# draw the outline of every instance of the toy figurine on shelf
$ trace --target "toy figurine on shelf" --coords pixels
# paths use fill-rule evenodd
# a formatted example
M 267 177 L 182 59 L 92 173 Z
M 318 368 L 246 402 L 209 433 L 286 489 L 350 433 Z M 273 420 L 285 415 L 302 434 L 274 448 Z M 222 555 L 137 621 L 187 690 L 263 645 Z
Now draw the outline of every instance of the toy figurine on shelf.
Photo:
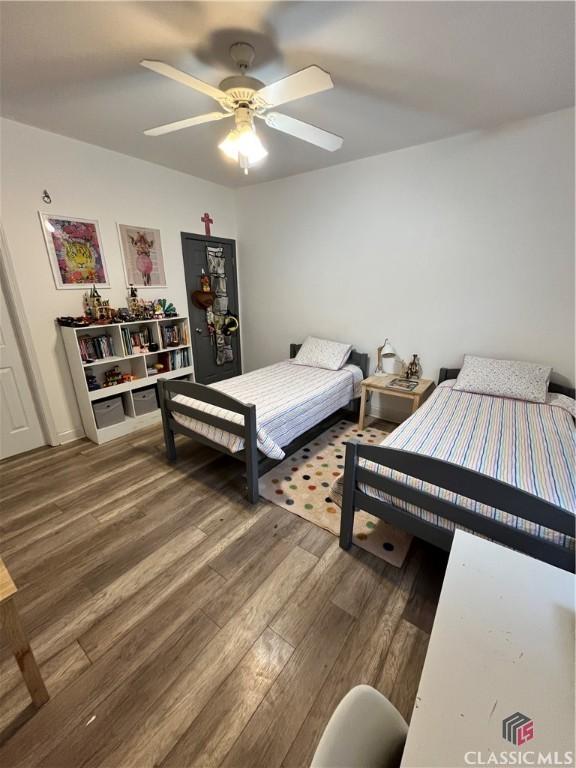
M 57 322 L 60 326 L 69 327 L 85 327 L 90 326 L 92 322 L 91 318 L 86 316 L 80 317 L 63 316 L 57 318 Z
M 133 321 L 136 319 L 130 310 L 126 307 L 120 307 L 117 311 L 113 321 L 116 323 L 120 323 Z
M 128 298 L 128 307 L 129 311 L 134 317 L 138 318 L 140 314 L 141 305 L 138 297 L 138 293 L 136 288 L 131 283 Z
M 132 382 L 132 381 L 136 380 L 136 376 L 131 373 L 127 373 L 122 375 L 122 383 Z
M 94 307 L 97 301 L 100 297 L 94 285 L 90 291 L 85 293 L 83 299 L 84 308 L 85 316 L 94 319 Z
M 103 386 L 106 387 L 114 386 L 121 383 L 123 379 L 123 375 L 119 367 L 117 365 L 105 372 L 104 377 L 105 381 Z
M 92 290 L 84 295 L 84 306 L 85 316 L 89 319 L 91 323 L 98 324 L 105 324 L 110 322 L 115 318 L 116 310 L 111 307 L 109 300 L 103 300 L 94 284 Z
M 97 390 L 101 388 L 91 368 L 85 368 L 85 374 L 87 386 L 89 391 L 93 391 Z
M 101 316 L 101 323 L 109 323 L 113 321 L 116 315 L 116 310 L 110 307 L 110 303 L 109 300 L 102 300 L 102 304 L 100 312 Z
M 93 285 L 89 293 L 85 293 L 84 298 L 84 306 L 85 314 L 92 322 L 97 323 L 108 322 L 110 314 L 109 300 L 103 301 L 95 285 Z
M 140 306 L 141 319 L 150 320 L 155 318 L 155 302 L 142 302 Z
M 165 318 L 176 317 L 177 313 L 175 306 L 170 302 L 165 299 L 159 299 L 155 302 L 162 308 L 163 315 Z

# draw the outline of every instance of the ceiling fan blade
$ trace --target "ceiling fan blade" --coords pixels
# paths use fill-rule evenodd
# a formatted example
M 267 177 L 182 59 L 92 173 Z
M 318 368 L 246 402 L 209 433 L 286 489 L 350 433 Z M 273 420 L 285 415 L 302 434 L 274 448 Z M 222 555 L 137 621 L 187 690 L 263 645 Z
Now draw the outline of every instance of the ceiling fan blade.
M 315 65 L 306 68 L 264 87 L 257 92 L 257 97 L 269 107 L 273 107 L 323 91 L 333 88 L 333 83 L 330 74 Z
M 267 113 L 263 118 L 268 126 L 280 131 L 296 137 L 304 141 L 311 143 L 328 151 L 335 151 L 341 148 L 343 141 L 341 137 L 312 125 L 280 113 Z
M 170 65 L 163 62 L 151 60 L 143 60 L 139 63 L 144 67 L 159 74 L 169 78 L 211 97 L 218 101 L 226 99 L 226 94 L 218 88 L 203 81 Z
M 146 130 L 143 133 L 149 136 L 157 136 L 176 131 L 193 126 L 220 120 L 224 118 L 232 117 L 234 113 L 228 113 L 213 112 L 185 119 Z

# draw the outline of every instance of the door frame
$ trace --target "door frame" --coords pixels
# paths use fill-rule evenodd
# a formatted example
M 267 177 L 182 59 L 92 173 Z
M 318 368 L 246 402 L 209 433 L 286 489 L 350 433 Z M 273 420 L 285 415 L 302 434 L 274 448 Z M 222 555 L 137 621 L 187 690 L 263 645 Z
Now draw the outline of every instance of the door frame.
M 229 245 L 232 251 L 232 256 L 236 273 L 236 280 L 238 299 L 238 314 L 240 326 L 239 331 L 239 352 L 238 352 L 240 372 L 243 373 L 242 350 L 243 346 L 242 329 L 243 325 L 241 319 L 241 302 L 238 265 L 237 258 L 236 240 L 231 238 L 210 236 L 181 231 L 181 243 L 185 236 L 202 242 L 215 244 L 222 243 Z M 183 252 L 181 257 L 184 258 Z
M 41 428 L 46 444 L 56 446 L 60 444 L 55 424 L 49 404 L 49 398 L 43 382 L 42 370 L 34 350 L 32 335 L 24 309 L 24 303 L 18 285 L 14 265 L 3 226 L 0 221 L 0 276 L 7 303 L 7 307 L 16 335 L 23 364 Z

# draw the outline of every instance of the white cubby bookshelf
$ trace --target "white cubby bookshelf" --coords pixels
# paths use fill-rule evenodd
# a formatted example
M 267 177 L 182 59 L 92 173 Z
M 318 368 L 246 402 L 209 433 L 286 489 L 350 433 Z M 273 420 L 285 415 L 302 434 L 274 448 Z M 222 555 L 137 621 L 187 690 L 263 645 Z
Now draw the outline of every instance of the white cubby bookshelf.
M 62 334 L 72 380 L 86 436 L 94 442 L 100 444 L 153 424 L 161 419 L 160 409 L 141 415 L 136 415 L 132 395 L 134 391 L 152 386 L 161 378 L 175 378 L 193 380 L 194 373 L 189 322 L 186 316 L 105 324 L 80 327 L 61 327 Z M 124 421 L 107 427 L 98 428 L 92 407 L 94 403 L 118 395 L 122 397 L 125 416 Z M 79 343 L 80 338 L 88 336 L 92 338 L 105 335 L 110 338 L 114 354 L 87 362 L 83 360 Z M 124 340 L 122 328 L 134 333 L 147 328 L 151 343 L 158 344 L 158 352 L 129 351 Z M 177 350 L 188 350 L 189 366 L 166 370 L 153 374 L 148 370 L 161 359 L 166 360 L 166 353 Z M 117 365 L 122 373 L 134 376 L 133 380 L 105 387 L 105 372 Z M 163 342 L 162 329 L 168 326 L 178 326 L 183 343 L 176 346 L 165 346 Z M 95 376 L 102 388 L 89 390 L 86 378 L 87 370 Z

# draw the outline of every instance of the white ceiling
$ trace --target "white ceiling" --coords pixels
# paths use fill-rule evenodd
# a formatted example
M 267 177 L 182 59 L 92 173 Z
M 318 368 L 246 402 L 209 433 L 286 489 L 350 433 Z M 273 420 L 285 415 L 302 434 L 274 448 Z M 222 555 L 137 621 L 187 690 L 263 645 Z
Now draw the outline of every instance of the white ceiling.
M 473 129 L 486 129 L 507 121 L 561 109 L 574 104 L 574 4 L 570 2 L 5 2 L 1 3 L 2 84 L 1 113 L 6 117 L 231 186 L 257 183 L 434 140 Z M 280 110 L 344 136 L 344 147 L 332 154 L 260 125 L 260 133 L 271 155 L 247 178 L 217 150 L 217 143 L 229 128 L 227 122 L 205 125 L 156 138 L 142 136 L 142 129 L 213 110 L 214 101 L 138 66 L 141 58 L 162 59 L 215 85 L 232 70 L 227 52 L 232 41 L 245 40 L 255 45 L 258 54 L 252 74 L 267 83 L 314 63 L 331 72 L 335 89 L 294 102 Z

